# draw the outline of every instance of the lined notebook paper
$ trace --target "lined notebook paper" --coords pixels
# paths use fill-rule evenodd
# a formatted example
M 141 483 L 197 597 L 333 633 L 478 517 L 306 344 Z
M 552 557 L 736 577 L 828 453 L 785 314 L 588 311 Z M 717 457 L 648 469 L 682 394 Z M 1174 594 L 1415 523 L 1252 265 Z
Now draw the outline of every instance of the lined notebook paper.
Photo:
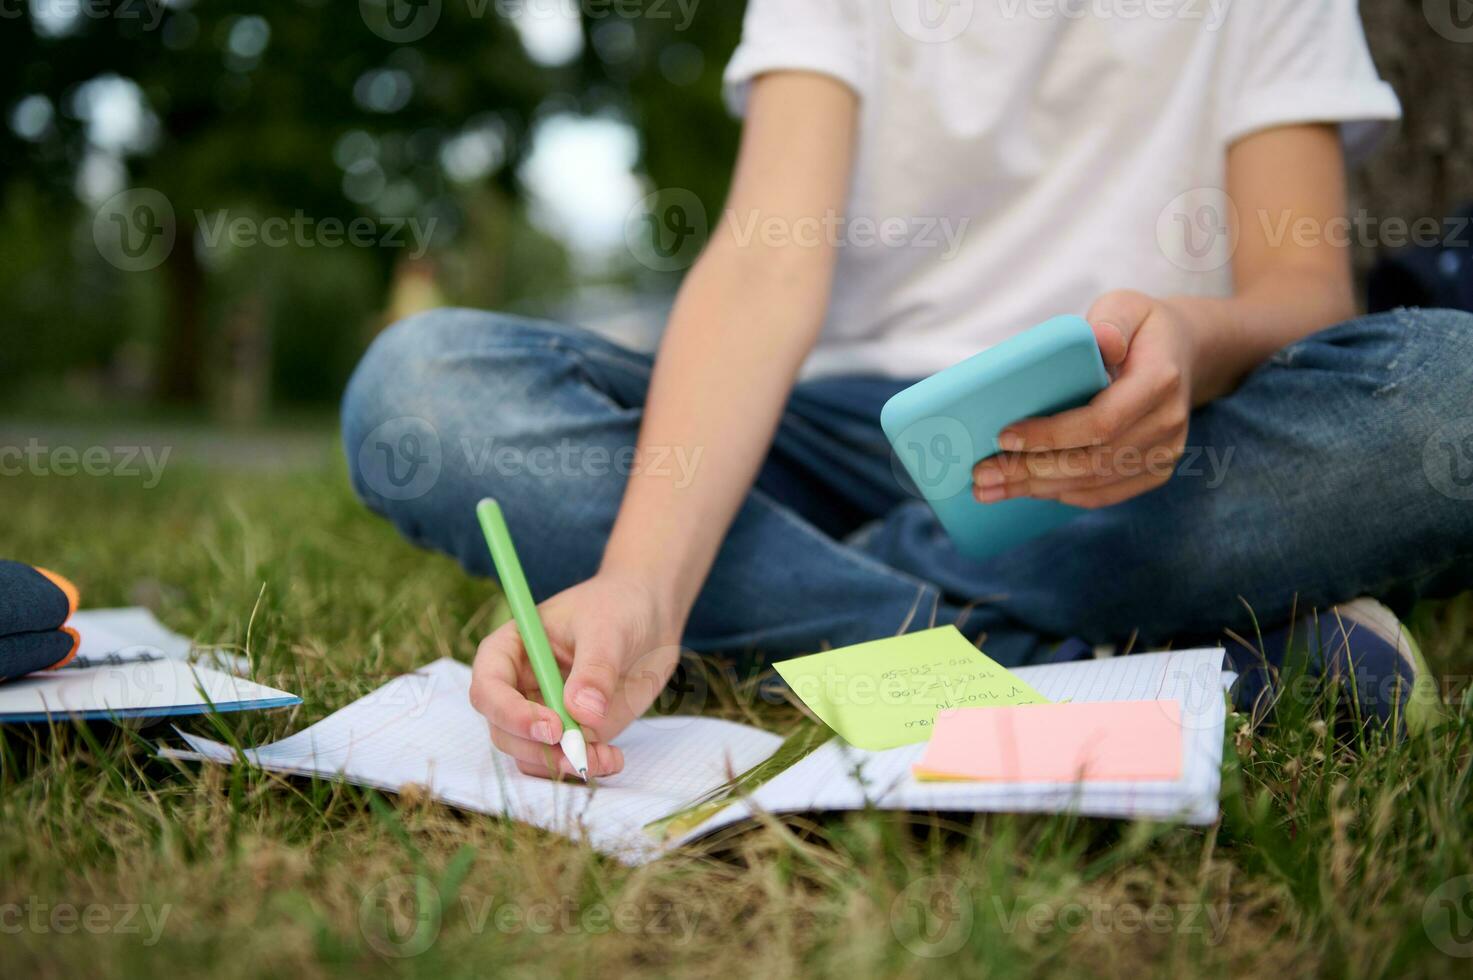
M 405 675 L 294 736 L 244 754 L 265 770 L 331 777 L 394 792 L 411 783 L 425 787 L 437 800 L 469 810 L 502 815 L 571 837 L 586 839 L 592 847 L 634 864 L 655 857 L 664 848 L 643 826 L 673 813 L 771 755 L 783 740 L 760 729 L 715 719 L 683 717 L 638 720 L 616 740 L 625 753 L 626 769 L 591 788 L 575 781 L 555 782 L 522 774 L 510 758 L 492 748 L 485 720 L 469 704 L 470 667 L 445 658 L 411 675 Z M 223 763 L 235 760 L 231 748 L 220 743 L 181 733 L 200 758 Z
M 400 678 L 294 736 L 244 753 L 250 762 L 272 771 L 335 778 L 392 792 L 408 784 L 421 785 L 442 802 L 474 811 L 505 816 L 578 839 L 625 862 L 638 863 L 764 811 L 778 813 L 882 807 L 887 809 L 1034 812 L 1069 811 L 1098 816 L 1163 818 L 1205 823 L 1216 819 L 1225 715 L 1220 649 L 1153 654 L 1022 669 L 1017 672 L 1049 700 L 1133 700 L 1175 698 L 1181 702 L 1183 755 L 1182 778 L 1170 781 L 1068 785 L 918 783 L 909 772 L 925 745 L 869 753 L 835 739 L 683 836 L 661 843 L 644 827 L 686 807 L 771 755 L 781 743 L 779 736 L 737 723 L 694 717 L 653 718 L 637 721 L 615 741 L 625 752 L 626 770 L 591 787 L 524 776 L 490 744 L 484 720 L 468 704 L 470 667 L 447 659 Z M 164 755 L 228 763 L 237 761 L 232 748 L 181 732 L 193 751 L 165 750 Z

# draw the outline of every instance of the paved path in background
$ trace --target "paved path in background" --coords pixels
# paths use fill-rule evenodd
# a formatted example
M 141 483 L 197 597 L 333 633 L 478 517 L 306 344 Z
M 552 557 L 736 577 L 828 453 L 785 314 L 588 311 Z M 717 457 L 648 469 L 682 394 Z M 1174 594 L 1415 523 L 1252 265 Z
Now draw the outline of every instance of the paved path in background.
M 59 423 L 0 420 L 0 462 L 10 472 L 16 467 L 78 465 L 89 449 L 100 459 L 95 446 L 107 451 L 115 462 L 127 453 L 159 460 L 166 451 L 168 464 L 269 472 L 278 472 L 321 467 L 341 452 L 336 431 L 324 424 L 321 428 L 236 430 L 228 428 L 164 423 Z M 74 452 L 78 461 L 68 464 Z M 44 460 L 43 464 L 33 464 L 30 460 Z M 57 450 L 68 450 L 58 457 Z

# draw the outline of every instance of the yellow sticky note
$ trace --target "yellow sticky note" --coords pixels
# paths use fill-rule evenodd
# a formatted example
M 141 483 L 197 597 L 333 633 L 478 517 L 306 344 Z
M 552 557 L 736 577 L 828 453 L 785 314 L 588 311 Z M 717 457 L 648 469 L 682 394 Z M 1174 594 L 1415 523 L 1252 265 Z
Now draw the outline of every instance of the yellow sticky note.
M 1031 686 L 975 648 L 955 627 L 948 626 L 874 641 L 777 663 L 774 667 L 803 703 L 850 744 L 866 750 L 882 750 L 928 740 L 938 711 L 951 708 L 1048 703 Z

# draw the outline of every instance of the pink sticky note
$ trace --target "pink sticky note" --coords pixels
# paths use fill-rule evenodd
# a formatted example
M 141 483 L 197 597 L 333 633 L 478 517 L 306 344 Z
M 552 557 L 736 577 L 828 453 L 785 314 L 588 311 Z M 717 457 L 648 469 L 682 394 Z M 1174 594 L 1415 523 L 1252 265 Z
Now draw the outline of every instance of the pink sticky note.
M 1181 777 L 1182 733 L 1179 702 L 1165 701 L 1075 702 L 1002 707 L 946 709 L 937 714 L 932 737 L 921 760 L 912 769 L 917 778 L 1031 782 L 1070 782 L 1147 780 L 1172 780 Z

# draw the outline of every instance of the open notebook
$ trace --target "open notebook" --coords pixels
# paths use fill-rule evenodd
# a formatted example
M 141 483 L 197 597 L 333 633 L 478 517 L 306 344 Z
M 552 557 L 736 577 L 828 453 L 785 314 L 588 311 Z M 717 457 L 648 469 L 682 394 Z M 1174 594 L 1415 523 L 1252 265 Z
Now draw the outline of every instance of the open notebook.
M 74 719 L 108 720 L 169 717 L 216 712 L 284 707 L 301 703 L 295 695 L 253 682 L 229 672 L 249 663 L 226 652 L 194 649 L 189 639 L 166 629 L 146 608 L 80 610 L 68 621 L 82 639 L 75 659 L 64 668 L 34 673 L 0 685 L 0 723 L 41 723 Z
M 920 811 L 1075 812 L 1087 815 L 1210 823 L 1217 817 L 1225 718 L 1221 649 L 1150 654 L 1021 669 L 1016 672 L 1050 700 L 1179 700 L 1183 746 L 1182 776 L 1173 781 L 1065 784 L 920 783 L 910 774 L 925 745 L 866 753 L 836 738 L 689 830 L 663 840 L 647 826 L 683 810 L 772 755 L 782 743 L 781 737 L 752 727 L 720 720 L 684 716 L 640 719 L 616 740 L 625 752 L 626 770 L 593 786 L 526 777 L 490 745 L 484 720 L 468 704 L 470 667 L 446 658 L 395 680 L 305 730 L 280 741 L 244 751 L 249 761 L 269 771 L 336 778 L 393 792 L 410 783 L 424 786 L 435 799 L 464 809 L 505 816 L 575 838 L 626 863 L 640 863 L 764 811 L 774 813 L 855 809 L 869 806 Z M 163 750 L 168 757 L 231 763 L 238 758 L 228 745 L 180 732 L 193 751 Z

